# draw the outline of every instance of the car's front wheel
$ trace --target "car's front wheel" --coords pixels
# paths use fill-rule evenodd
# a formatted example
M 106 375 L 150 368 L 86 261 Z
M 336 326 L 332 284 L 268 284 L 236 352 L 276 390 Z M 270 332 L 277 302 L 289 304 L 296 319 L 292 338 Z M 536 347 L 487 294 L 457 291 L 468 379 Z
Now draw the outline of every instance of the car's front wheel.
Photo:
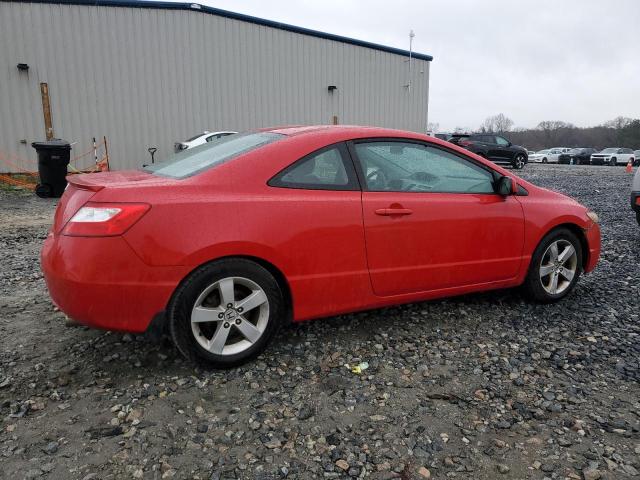
M 617 164 L 617 160 L 614 156 L 613 158 L 611 158 L 609 163 L 611 167 L 612 166 L 616 166 Z
M 285 310 L 282 292 L 276 280 L 270 272 L 260 265 L 245 259 L 224 259 L 204 265 L 193 272 L 179 287 L 172 298 L 168 311 L 169 329 L 174 342 L 179 351 L 190 360 L 220 368 L 232 367 L 247 362 L 261 353 L 277 330 L 283 319 Z
M 636 215 L 637 222 L 640 226 L 640 211 L 635 213 L 637 214 Z
M 540 243 L 533 254 L 528 273 L 523 286 L 526 294 L 533 300 L 543 303 L 555 302 L 563 298 L 571 292 L 575 286 L 582 271 L 582 249 L 581 244 L 576 235 L 566 228 L 560 228 L 549 233 Z
M 512 164 L 514 169 L 521 169 L 524 167 L 525 163 L 525 156 L 522 154 L 517 154 L 514 158 L 513 162 Z

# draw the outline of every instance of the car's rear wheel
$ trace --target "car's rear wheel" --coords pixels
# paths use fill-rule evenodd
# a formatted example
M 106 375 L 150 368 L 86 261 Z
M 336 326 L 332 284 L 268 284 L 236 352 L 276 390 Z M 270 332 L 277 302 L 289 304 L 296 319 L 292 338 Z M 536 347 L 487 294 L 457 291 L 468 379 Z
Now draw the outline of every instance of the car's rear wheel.
M 247 362 L 261 353 L 277 330 L 284 316 L 284 303 L 282 293 L 277 281 L 269 271 L 254 262 L 244 259 L 224 259 L 200 267 L 189 276 L 176 291 L 169 306 L 168 317 L 170 332 L 176 346 L 182 354 L 190 360 L 220 368 L 232 367 Z
M 525 163 L 525 158 L 523 154 L 517 154 L 514 158 L 513 162 L 512 164 L 514 169 L 521 169 L 524 167 Z
M 540 243 L 533 254 L 528 273 L 523 286 L 526 294 L 533 300 L 543 303 L 555 302 L 563 298 L 571 292 L 575 286 L 582 271 L 582 246 L 576 235 L 566 228 L 560 228 L 549 233 Z
M 640 211 L 635 213 L 637 214 L 636 215 L 637 222 L 640 226 Z

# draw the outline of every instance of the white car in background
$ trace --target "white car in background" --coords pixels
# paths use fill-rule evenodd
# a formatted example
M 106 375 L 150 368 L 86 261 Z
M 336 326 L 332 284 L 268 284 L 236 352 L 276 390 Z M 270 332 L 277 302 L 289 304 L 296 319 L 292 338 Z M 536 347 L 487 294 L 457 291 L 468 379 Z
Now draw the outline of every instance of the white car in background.
M 175 152 L 177 152 L 198 146 L 219 138 L 237 133 L 238 132 L 232 131 L 219 131 L 215 132 L 206 131 L 182 142 L 175 142 L 174 147 Z
M 591 155 L 591 165 L 608 165 L 612 166 L 621 165 L 627 165 L 630 161 L 633 165 L 635 161 L 634 151 L 629 148 L 609 147 L 611 148 L 606 148 L 600 152 Z
M 532 155 L 529 156 L 529 161 L 539 163 L 558 163 L 558 159 L 561 154 L 569 151 L 571 148 L 563 147 L 556 147 L 549 149 L 541 150 Z

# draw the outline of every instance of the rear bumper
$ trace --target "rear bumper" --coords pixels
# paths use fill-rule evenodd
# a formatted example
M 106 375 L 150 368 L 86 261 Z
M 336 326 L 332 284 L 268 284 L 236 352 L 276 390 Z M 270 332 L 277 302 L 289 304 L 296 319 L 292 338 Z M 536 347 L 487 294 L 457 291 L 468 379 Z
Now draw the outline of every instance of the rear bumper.
M 69 237 L 50 233 L 45 241 L 41 254 L 41 266 L 50 295 L 54 303 L 73 320 L 91 327 L 140 333 L 146 330 L 154 317 L 165 309 L 172 293 L 186 273 L 186 267 L 152 267 L 144 264 L 122 237 Z
M 639 212 L 640 212 L 640 191 L 636 191 L 631 193 L 631 207 L 634 211 Z
M 584 231 L 587 242 L 588 250 L 588 256 L 584 270 L 586 274 L 593 271 L 596 266 L 600 256 L 601 246 L 601 237 L 600 228 L 597 223 L 593 223 L 593 225 Z

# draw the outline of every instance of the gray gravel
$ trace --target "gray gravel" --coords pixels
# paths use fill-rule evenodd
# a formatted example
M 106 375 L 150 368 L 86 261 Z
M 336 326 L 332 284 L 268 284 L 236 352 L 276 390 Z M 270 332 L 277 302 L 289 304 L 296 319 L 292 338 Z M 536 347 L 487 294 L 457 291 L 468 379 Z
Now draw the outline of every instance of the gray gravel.
M 266 353 L 252 364 L 231 371 L 201 371 L 184 362 L 169 343 L 153 343 L 143 337 L 102 332 L 69 325 L 48 299 L 38 265 L 38 252 L 52 217 L 55 203 L 11 191 L 0 191 L 0 332 L 0 478 L 20 479 L 195 478 L 201 479 L 252 478 L 456 478 L 611 479 L 640 478 L 640 230 L 628 205 L 630 176 L 621 168 L 529 165 L 521 175 L 539 184 L 574 196 L 600 214 L 603 231 L 603 256 L 595 273 L 582 278 L 576 291 L 561 304 L 546 306 L 526 304 L 517 291 L 503 291 L 398 307 L 316 321 L 283 329 Z M 347 368 L 365 361 L 369 367 L 358 375 Z

